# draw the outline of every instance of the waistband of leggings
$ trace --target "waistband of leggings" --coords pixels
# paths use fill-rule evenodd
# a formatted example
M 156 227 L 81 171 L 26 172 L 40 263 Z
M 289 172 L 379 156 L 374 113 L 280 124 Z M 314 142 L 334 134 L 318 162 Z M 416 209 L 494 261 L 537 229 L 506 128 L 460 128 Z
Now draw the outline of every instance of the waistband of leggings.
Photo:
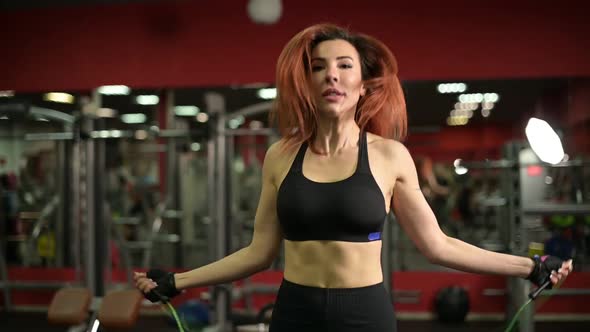
M 358 287 L 348 288 L 330 288 L 311 286 L 295 283 L 283 278 L 282 282 L 282 286 L 291 289 L 299 290 L 303 291 L 322 292 L 326 292 L 342 294 L 351 294 L 368 291 L 375 289 L 383 288 L 383 281 L 376 284 Z

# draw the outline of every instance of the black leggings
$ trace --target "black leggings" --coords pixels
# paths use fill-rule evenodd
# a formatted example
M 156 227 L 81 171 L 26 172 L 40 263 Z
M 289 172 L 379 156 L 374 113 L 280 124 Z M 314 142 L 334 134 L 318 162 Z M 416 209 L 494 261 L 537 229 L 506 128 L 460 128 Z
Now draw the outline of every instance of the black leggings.
M 393 306 L 390 298 L 382 283 L 358 288 L 320 288 L 296 284 L 283 279 L 273 311 L 270 327 L 270 332 L 378 332 L 396 332 L 396 327 Z

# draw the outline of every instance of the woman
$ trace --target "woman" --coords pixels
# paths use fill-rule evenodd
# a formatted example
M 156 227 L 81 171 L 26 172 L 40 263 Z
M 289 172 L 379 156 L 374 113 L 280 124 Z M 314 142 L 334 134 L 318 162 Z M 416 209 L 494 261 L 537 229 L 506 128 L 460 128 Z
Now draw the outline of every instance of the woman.
M 324 24 L 310 27 L 297 34 L 285 47 L 277 62 L 277 81 L 278 95 L 273 115 L 284 138 L 269 148 L 263 166 L 262 190 L 257 210 L 254 235 L 250 245 L 216 262 L 187 272 L 174 274 L 159 270 L 135 274 L 136 286 L 155 302 L 159 299 L 154 293 L 172 296 L 182 289 L 233 281 L 268 268 L 278 254 L 280 244 L 284 239 L 285 257 L 284 279 L 278 294 L 270 328 L 272 332 L 309 331 L 395 331 L 393 308 L 384 288 L 381 264 L 381 232 L 387 213 L 393 208 L 399 222 L 416 245 L 432 262 L 465 271 L 527 277 L 537 284 L 550 277 L 553 284 L 564 278 L 572 269 L 572 263 L 551 257 L 543 261 L 486 251 L 445 235 L 441 230 L 420 189 L 413 159 L 401 143 L 406 131 L 405 103 L 398 79 L 396 61 L 386 46 L 372 37 L 351 33 L 337 26 Z

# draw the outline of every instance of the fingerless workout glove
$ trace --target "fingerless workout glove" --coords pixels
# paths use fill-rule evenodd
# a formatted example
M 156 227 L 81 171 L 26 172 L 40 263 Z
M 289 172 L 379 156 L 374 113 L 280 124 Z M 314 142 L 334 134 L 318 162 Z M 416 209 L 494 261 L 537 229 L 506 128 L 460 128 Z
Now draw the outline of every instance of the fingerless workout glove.
M 533 258 L 534 264 L 534 268 L 526 279 L 529 280 L 536 285 L 540 286 L 546 282 L 550 277 L 553 270 L 557 272 L 561 267 L 563 262 L 562 260 L 556 257 L 552 256 L 536 256 Z M 552 283 L 546 288 L 548 289 L 552 289 Z
M 149 292 L 144 295 L 147 299 L 153 303 L 161 301 L 168 301 L 172 298 L 181 293 L 176 287 L 173 273 L 158 269 L 150 269 L 146 274 L 146 276 L 156 282 L 157 286 Z

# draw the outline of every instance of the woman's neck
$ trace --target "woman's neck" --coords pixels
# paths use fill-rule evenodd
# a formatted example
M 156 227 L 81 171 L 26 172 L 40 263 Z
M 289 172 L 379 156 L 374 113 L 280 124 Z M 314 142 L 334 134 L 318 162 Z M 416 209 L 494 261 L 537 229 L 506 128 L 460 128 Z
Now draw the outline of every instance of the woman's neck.
M 343 122 L 335 121 L 324 121 L 319 123 L 317 133 L 313 144 L 315 149 L 320 153 L 324 155 L 331 156 L 335 155 L 348 148 L 357 146 L 359 137 L 360 129 L 354 120 Z

